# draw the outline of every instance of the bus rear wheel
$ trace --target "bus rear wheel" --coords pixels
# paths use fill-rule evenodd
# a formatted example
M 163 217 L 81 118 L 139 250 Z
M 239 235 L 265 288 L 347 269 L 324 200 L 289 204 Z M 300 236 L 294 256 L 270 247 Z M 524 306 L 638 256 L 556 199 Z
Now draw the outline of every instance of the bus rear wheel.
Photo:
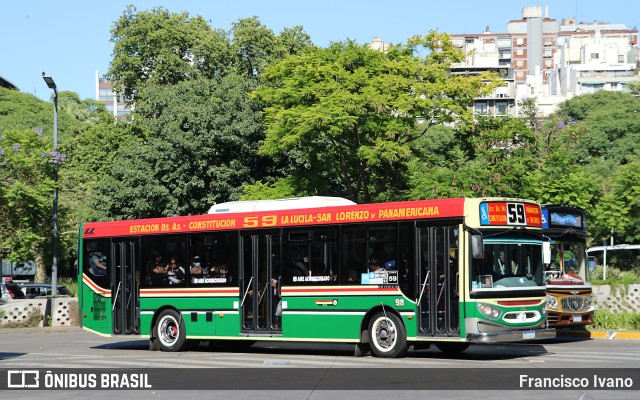
M 174 352 L 180 351 L 186 348 L 187 341 L 186 338 L 186 331 L 184 323 L 179 313 L 174 310 L 165 310 L 160 313 L 154 328 L 156 339 L 161 350 L 165 351 Z
M 370 320 L 368 330 L 371 349 L 374 355 L 378 357 L 389 358 L 401 357 L 405 355 L 408 349 L 405 327 L 401 319 L 394 314 L 379 312 Z

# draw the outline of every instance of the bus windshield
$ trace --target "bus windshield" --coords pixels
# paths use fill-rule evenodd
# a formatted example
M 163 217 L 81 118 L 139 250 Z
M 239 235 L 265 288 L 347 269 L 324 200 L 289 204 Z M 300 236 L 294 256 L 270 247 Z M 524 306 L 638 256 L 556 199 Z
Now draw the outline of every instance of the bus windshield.
M 549 264 L 545 273 L 546 279 L 550 281 L 557 279 L 566 279 L 589 282 L 586 253 L 584 243 L 578 242 L 570 242 L 554 241 L 551 247 L 551 264 Z
M 508 241 L 492 241 L 486 240 L 484 246 L 484 258 L 479 260 L 473 260 L 472 268 L 472 290 L 487 290 L 505 288 L 544 286 L 544 279 L 542 259 L 542 247 L 539 243 Z

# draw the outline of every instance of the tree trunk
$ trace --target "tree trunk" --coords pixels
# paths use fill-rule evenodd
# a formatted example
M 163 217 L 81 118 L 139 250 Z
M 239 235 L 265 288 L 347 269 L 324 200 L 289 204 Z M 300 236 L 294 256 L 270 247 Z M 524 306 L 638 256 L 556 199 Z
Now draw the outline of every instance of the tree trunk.
M 35 256 L 35 258 L 36 270 L 34 280 L 35 283 L 47 283 L 48 281 L 48 276 L 46 266 L 44 262 L 44 260 L 41 254 L 39 254 Z

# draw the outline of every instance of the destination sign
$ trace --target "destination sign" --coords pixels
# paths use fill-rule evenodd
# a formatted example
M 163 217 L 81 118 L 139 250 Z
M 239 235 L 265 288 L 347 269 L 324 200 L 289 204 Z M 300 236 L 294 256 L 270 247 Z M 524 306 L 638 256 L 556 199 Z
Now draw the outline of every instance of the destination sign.
M 461 217 L 464 212 L 464 198 L 447 199 L 412 201 L 404 202 L 318 208 L 225 214 L 210 214 L 198 216 L 160 218 L 156 219 L 102 222 L 85 224 L 82 233 L 83 238 L 95 238 L 95 237 L 178 233 L 219 230 L 269 228 L 312 225 L 373 222 L 437 218 Z
M 572 227 L 577 228 L 584 229 L 584 222 L 582 213 L 557 212 L 551 212 L 546 209 L 542 209 L 542 218 L 543 228 L 558 227 Z
M 537 204 L 518 202 L 511 202 L 505 201 L 503 202 L 482 202 L 479 209 L 480 217 L 480 224 L 484 226 L 502 225 L 507 226 L 525 226 L 542 227 L 542 222 L 540 206 Z

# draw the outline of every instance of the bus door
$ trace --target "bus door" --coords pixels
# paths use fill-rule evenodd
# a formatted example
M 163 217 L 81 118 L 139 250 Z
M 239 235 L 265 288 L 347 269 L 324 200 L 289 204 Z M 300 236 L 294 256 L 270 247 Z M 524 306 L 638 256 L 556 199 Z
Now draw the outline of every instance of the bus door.
M 111 279 L 113 334 L 140 334 L 139 282 L 138 247 L 137 242 L 128 240 L 114 240 L 112 243 L 111 255 L 112 265 L 115 267 L 111 269 Z
M 241 290 L 240 294 L 241 332 L 248 334 L 278 334 L 282 333 L 281 322 L 281 310 L 280 301 L 281 279 L 280 245 L 281 237 L 280 230 L 260 232 L 241 236 L 241 255 L 240 286 Z
M 418 226 L 417 254 L 418 272 L 416 278 L 419 283 L 418 294 L 418 335 L 436 337 L 456 337 L 460 336 L 459 321 L 458 292 L 458 262 L 457 225 L 455 226 Z

